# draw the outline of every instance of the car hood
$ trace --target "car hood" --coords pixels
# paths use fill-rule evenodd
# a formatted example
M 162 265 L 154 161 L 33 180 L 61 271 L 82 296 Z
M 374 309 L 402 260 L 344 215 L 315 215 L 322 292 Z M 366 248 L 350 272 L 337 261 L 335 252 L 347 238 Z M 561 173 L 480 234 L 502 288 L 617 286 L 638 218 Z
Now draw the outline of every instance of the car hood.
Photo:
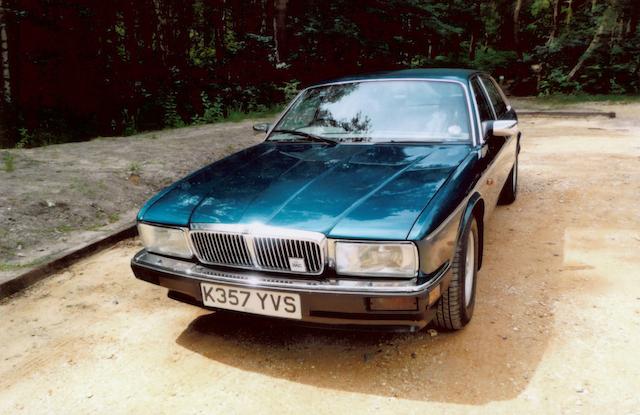
M 194 223 L 259 224 L 320 232 L 335 238 L 400 240 L 406 238 L 418 216 L 454 170 L 470 152 L 471 147 L 466 145 L 412 144 L 343 145 L 332 146 L 308 143 L 278 143 L 264 142 L 205 167 L 173 185 L 151 199 L 139 213 L 138 220 L 182 226 Z

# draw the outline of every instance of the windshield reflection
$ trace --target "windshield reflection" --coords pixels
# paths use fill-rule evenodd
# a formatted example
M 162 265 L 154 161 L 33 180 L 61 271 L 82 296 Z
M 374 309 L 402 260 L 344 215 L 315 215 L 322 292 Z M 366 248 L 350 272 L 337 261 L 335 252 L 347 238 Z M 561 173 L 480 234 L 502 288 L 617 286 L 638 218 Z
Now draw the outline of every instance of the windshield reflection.
M 460 84 L 452 82 L 410 80 L 366 81 L 322 86 L 309 89 L 298 98 L 273 130 L 292 130 L 329 138 L 336 141 L 361 142 L 464 142 L 470 140 L 469 116 L 464 89 Z M 269 140 L 295 140 L 300 138 L 285 132 L 275 132 L 270 135 Z

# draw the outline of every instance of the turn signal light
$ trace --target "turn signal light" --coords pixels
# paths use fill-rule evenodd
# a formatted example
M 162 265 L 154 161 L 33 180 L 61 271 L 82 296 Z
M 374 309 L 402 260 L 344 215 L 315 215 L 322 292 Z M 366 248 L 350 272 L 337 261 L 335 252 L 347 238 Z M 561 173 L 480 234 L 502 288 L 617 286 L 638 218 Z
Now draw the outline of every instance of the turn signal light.
M 373 297 L 369 299 L 369 306 L 370 310 L 375 311 L 417 311 L 418 307 L 418 303 L 416 297 Z
M 441 295 L 441 292 L 440 285 L 438 285 L 432 289 L 429 293 L 428 300 L 429 306 L 430 306 L 437 302 Z

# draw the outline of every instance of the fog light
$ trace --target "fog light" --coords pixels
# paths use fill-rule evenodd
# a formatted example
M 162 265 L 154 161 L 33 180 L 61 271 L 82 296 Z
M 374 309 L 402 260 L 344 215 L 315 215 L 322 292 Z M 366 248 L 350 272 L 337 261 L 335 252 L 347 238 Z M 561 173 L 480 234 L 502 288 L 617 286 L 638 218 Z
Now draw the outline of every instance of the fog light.
M 374 297 L 369 299 L 369 306 L 370 310 L 375 311 L 416 311 L 418 308 L 417 298 L 413 297 Z

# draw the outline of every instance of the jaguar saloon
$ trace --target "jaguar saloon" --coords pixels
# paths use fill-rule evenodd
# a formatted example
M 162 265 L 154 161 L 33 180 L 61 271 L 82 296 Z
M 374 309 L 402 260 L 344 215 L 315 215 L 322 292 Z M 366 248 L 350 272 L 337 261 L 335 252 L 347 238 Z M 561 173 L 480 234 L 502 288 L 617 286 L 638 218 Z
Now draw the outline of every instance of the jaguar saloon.
M 340 328 L 364 328 L 416 331 L 431 322 L 445 330 L 459 330 L 471 321 L 476 300 L 477 277 L 483 261 L 485 224 L 496 204 L 509 204 L 516 200 L 520 138 L 516 114 L 496 82 L 484 72 L 458 69 L 413 69 L 350 77 L 314 85 L 302 90 L 273 124 L 256 124 L 254 130 L 267 134 L 263 142 L 206 166 L 158 193 L 138 213 L 138 229 L 144 248 L 131 259 L 136 278 L 168 288 L 170 298 L 213 310 L 296 320 L 306 324 Z

